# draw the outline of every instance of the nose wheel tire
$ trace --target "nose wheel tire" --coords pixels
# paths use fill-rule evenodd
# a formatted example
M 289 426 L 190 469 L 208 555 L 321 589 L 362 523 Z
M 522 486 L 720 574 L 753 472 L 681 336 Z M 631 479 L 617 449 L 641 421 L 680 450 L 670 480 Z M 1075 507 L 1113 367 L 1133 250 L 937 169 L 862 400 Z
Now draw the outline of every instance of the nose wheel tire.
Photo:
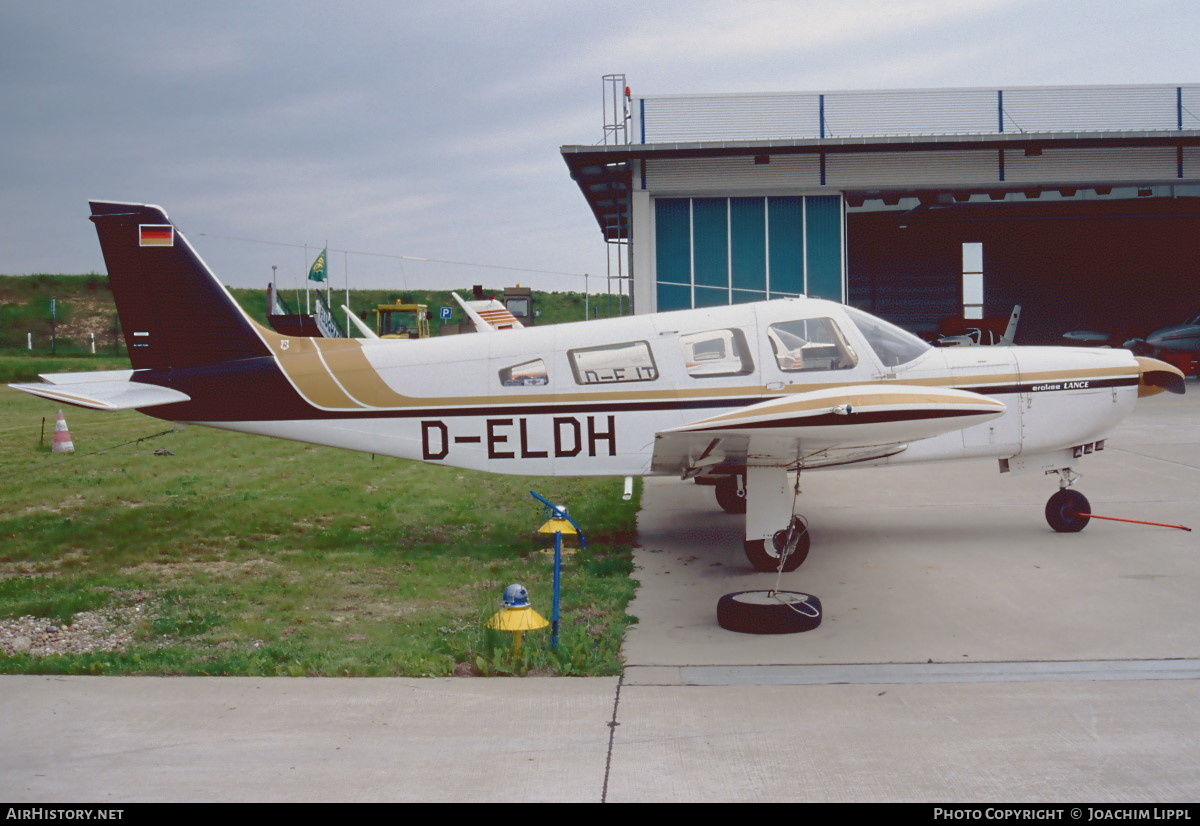
M 744 549 L 748 560 L 757 571 L 766 572 L 775 572 L 780 570 L 780 558 L 782 550 L 786 545 L 788 530 L 777 531 L 772 540 L 744 540 Z M 810 549 L 811 539 L 806 525 L 798 523 L 795 529 L 799 532 L 794 547 L 784 560 L 782 572 L 790 572 L 796 570 L 806 559 Z
M 1081 493 L 1072 489 L 1061 489 L 1050 497 L 1046 505 L 1045 514 L 1048 524 L 1057 532 L 1079 532 L 1090 522 L 1090 505 L 1086 497 Z
M 760 634 L 778 634 L 793 633 L 811 630 L 820 624 L 822 616 L 821 602 L 816 596 L 792 591 L 760 591 L 732 592 L 721 597 L 717 606 L 717 620 L 719 625 L 727 630 L 743 633 Z

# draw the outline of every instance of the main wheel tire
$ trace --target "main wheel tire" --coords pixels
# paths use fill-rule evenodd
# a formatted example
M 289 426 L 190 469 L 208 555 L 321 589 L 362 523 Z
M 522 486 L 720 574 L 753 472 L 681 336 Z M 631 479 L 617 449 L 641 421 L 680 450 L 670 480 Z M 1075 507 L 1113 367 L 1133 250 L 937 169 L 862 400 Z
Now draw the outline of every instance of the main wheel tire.
M 744 591 L 724 595 L 717 603 L 717 621 L 722 628 L 740 633 L 763 634 L 781 634 L 808 631 L 820 625 L 822 614 L 821 601 L 813 595 L 789 591 Z
M 1056 532 L 1079 532 L 1090 522 L 1090 517 L 1083 514 L 1090 514 L 1090 505 L 1086 497 L 1081 493 L 1072 489 L 1061 489 L 1049 498 L 1045 510 L 1045 515 L 1048 523 Z
M 781 535 L 786 536 L 786 531 L 779 531 L 770 543 L 766 540 L 744 540 L 744 550 L 749 562 L 758 572 L 777 572 L 780 565 Z M 806 559 L 810 549 L 811 539 L 807 526 L 801 526 L 802 532 L 793 551 L 784 560 L 782 572 L 796 571 Z
M 745 488 L 743 480 L 736 476 L 726 476 L 718 479 L 715 485 L 715 494 L 717 502 L 724 512 L 732 514 L 744 514 L 746 510 Z

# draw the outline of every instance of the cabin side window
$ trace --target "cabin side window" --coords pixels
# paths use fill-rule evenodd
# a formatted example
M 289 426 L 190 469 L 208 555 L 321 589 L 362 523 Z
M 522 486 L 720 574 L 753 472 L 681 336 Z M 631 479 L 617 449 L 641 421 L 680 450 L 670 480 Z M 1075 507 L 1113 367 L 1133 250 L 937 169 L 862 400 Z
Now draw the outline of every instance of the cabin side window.
M 832 318 L 812 318 L 772 324 L 767 331 L 779 368 L 786 372 L 841 370 L 853 368 L 857 363 L 857 356 L 845 339 Z
M 682 335 L 679 339 L 687 372 L 694 377 L 711 377 L 745 375 L 753 372 L 753 364 L 744 334 L 740 329 L 720 329 Z
M 543 386 L 548 384 L 548 375 L 544 360 L 539 358 L 499 370 L 499 377 L 502 385 L 507 387 L 526 386 Z
M 658 372 L 648 342 L 639 341 L 568 350 L 568 357 L 577 383 L 583 385 L 650 381 L 658 379 Z

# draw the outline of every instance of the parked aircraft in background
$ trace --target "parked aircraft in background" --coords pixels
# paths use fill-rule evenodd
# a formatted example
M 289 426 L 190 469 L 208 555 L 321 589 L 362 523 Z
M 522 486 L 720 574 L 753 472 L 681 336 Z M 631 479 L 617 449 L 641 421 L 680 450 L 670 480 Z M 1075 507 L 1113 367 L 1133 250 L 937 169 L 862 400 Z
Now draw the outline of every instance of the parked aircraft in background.
M 1144 338 L 1130 338 L 1119 345 L 1139 355 L 1153 356 L 1178 368 L 1185 374 L 1196 374 L 1200 353 L 1200 313 L 1182 323 L 1161 328 L 1150 333 Z M 1116 346 L 1111 335 L 1097 331 L 1077 330 L 1064 333 L 1063 338 L 1089 346 Z
M 1200 313 L 1181 324 L 1164 327 L 1149 334 L 1146 338 L 1146 343 L 1150 346 L 1158 349 L 1185 352 L 1200 352 Z
M 936 346 L 963 346 L 982 345 L 1011 346 L 1015 344 L 1015 337 L 1021 313 L 1021 305 L 1015 305 L 1009 319 L 1004 334 L 997 338 L 990 330 L 982 328 L 969 328 L 966 334 L 942 336 L 934 342 Z
M 746 512 L 745 551 L 755 568 L 793 570 L 808 555 L 808 531 L 794 514 L 797 494 L 789 473 L 841 466 L 867 466 L 993 457 L 1002 471 L 1056 474 L 1061 488 L 1047 504 L 1047 518 L 1056 530 L 1075 531 L 1087 524 L 1087 500 L 1070 488 L 1082 457 L 1098 449 L 1140 396 L 1164 389 L 1183 393 L 1183 375 L 1172 366 L 1120 350 L 1036 347 L 937 348 L 879 318 L 829 301 L 801 298 L 537 327 L 487 334 L 403 341 L 290 337 L 262 327 L 244 313 L 158 206 L 93 201 L 92 210 L 132 363 L 132 371 L 43 375 L 43 383 L 12 386 L 58 402 L 108 410 L 134 408 L 159 418 L 485 471 L 529 475 L 671 475 L 712 483 L 725 510 Z

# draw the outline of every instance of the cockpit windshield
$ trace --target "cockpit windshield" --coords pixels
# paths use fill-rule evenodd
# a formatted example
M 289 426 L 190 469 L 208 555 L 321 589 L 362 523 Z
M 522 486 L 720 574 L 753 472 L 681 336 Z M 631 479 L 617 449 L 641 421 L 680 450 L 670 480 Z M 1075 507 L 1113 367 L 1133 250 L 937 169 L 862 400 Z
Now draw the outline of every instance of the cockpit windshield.
M 851 307 L 846 306 L 846 311 L 852 321 L 876 353 L 884 366 L 891 367 L 905 364 L 918 358 L 932 347 L 916 336 L 891 323 Z

